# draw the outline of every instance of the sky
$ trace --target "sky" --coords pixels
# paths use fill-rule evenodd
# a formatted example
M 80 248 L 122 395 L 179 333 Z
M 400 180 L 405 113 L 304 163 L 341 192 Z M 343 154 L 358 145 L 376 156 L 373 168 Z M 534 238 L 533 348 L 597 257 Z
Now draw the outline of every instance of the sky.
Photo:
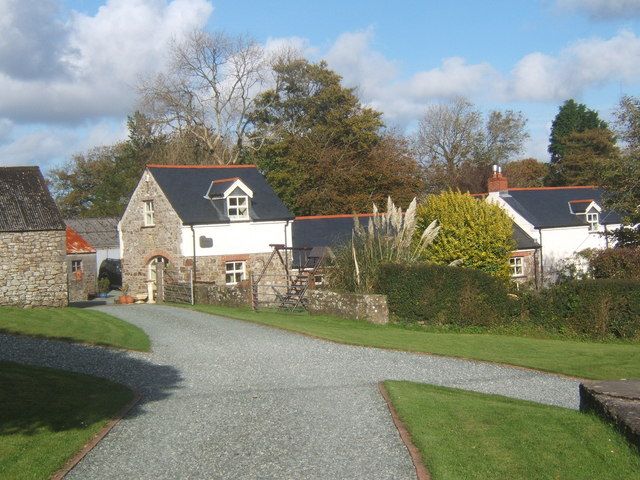
M 522 154 L 546 161 L 549 129 L 561 103 L 570 97 L 584 103 L 608 121 L 621 95 L 640 95 L 640 0 L 491 0 L 487 1 L 383 0 L 276 0 L 0 0 L 0 165 L 40 165 L 45 171 L 65 163 L 75 154 L 126 139 L 126 117 L 137 108 L 136 84 L 162 70 L 167 58 L 167 44 L 198 29 L 248 35 L 269 49 L 291 44 L 313 61 L 324 60 L 343 77 L 346 86 L 355 87 L 362 102 L 383 112 L 386 125 L 410 134 L 429 105 L 463 95 L 483 111 L 512 109 L 525 113 L 530 138 Z

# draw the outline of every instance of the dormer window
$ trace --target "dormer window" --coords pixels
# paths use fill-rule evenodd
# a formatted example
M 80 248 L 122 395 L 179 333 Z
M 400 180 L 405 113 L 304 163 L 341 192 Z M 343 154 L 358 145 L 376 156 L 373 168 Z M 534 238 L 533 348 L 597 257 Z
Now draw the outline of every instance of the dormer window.
M 586 219 L 589 226 L 588 230 L 590 231 L 588 232 L 595 232 L 599 231 L 599 213 L 597 212 L 588 212 L 590 213 L 586 213 Z
M 222 205 L 218 204 L 219 209 L 225 208 L 228 217 L 230 221 L 250 220 L 250 202 L 253 197 L 253 191 L 238 177 L 225 178 L 212 181 L 205 197 L 212 202 L 224 202 Z
M 227 197 L 227 212 L 229 219 L 233 221 L 249 219 L 248 198 L 247 196 L 239 195 L 235 195 Z

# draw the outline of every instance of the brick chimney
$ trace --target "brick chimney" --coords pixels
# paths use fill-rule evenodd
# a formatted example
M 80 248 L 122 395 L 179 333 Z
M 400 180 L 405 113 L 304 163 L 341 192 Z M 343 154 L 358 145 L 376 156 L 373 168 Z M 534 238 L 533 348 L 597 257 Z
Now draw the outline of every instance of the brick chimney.
M 488 179 L 488 192 L 499 192 L 508 190 L 508 182 L 507 178 L 503 176 L 501 171 L 501 167 L 497 165 L 493 165 L 493 171 L 492 176 Z

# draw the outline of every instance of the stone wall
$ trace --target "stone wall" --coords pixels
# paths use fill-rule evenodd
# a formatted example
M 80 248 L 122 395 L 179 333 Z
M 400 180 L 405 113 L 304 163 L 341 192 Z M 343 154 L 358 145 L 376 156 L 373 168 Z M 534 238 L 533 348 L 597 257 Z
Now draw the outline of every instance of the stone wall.
M 87 301 L 90 296 L 94 296 L 97 290 L 96 253 L 88 253 L 86 254 L 71 254 L 67 255 L 67 266 L 68 278 L 69 302 Z M 82 273 L 72 272 L 72 261 L 77 260 L 82 261 Z
M 523 261 L 523 272 L 522 276 L 516 277 L 511 277 L 511 280 L 520 285 L 524 285 L 526 284 L 535 287 L 537 279 L 536 276 L 536 270 L 539 270 L 539 255 L 537 250 L 519 250 L 511 253 L 511 257 L 522 257 Z
M 209 284 L 201 283 L 194 286 L 195 303 L 226 306 L 234 307 L 243 306 L 249 306 L 251 303 L 251 292 L 249 282 L 242 282 L 241 284 L 232 286 Z
M 350 319 L 365 320 L 371 323 L 382 324 L 388 323 L 389 316 L 386 296 L 374 294 L 357 294 L 332 292 L 327 290 L 307 290 L 308 309 L 311 314 L 327 314 L 334 315 Z
M 59 307 L 66 306 L 68 302 L 66 255 L 66 234 L 65 230 L 55 231 L 21 232 L 0 232 L 0 305 L 8 305 L 24 307 L 35 307 L 46 306 Z
M 172 271 L 183 274 L 185 270 L 185 260 L 181 255 L 181 232 L 182 222 L 152 176 L 144 174 L 139 183 L 120 222 L 123 253 L 122 264 L 123 285 L 129 286 L 129 293 L 134 296 L 147 294 L 148 264 L 153 257 L 160 256 L 167 258 Z M 154 203 L 154 220 L 155 226 L 144 226 L 144 202 L 151 199 Z M 187 277 L 180 280 L 186 281 Z

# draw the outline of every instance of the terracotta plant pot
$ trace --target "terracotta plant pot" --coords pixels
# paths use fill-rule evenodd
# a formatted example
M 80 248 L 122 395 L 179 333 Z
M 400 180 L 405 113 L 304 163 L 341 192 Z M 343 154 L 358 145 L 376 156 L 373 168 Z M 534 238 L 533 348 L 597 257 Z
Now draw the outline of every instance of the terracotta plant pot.
M 116 302 L 120 304 L 130 304 L 134 303 L 134 299 L 132 296 L 128 295 L 122 295 L 116 299 Z

